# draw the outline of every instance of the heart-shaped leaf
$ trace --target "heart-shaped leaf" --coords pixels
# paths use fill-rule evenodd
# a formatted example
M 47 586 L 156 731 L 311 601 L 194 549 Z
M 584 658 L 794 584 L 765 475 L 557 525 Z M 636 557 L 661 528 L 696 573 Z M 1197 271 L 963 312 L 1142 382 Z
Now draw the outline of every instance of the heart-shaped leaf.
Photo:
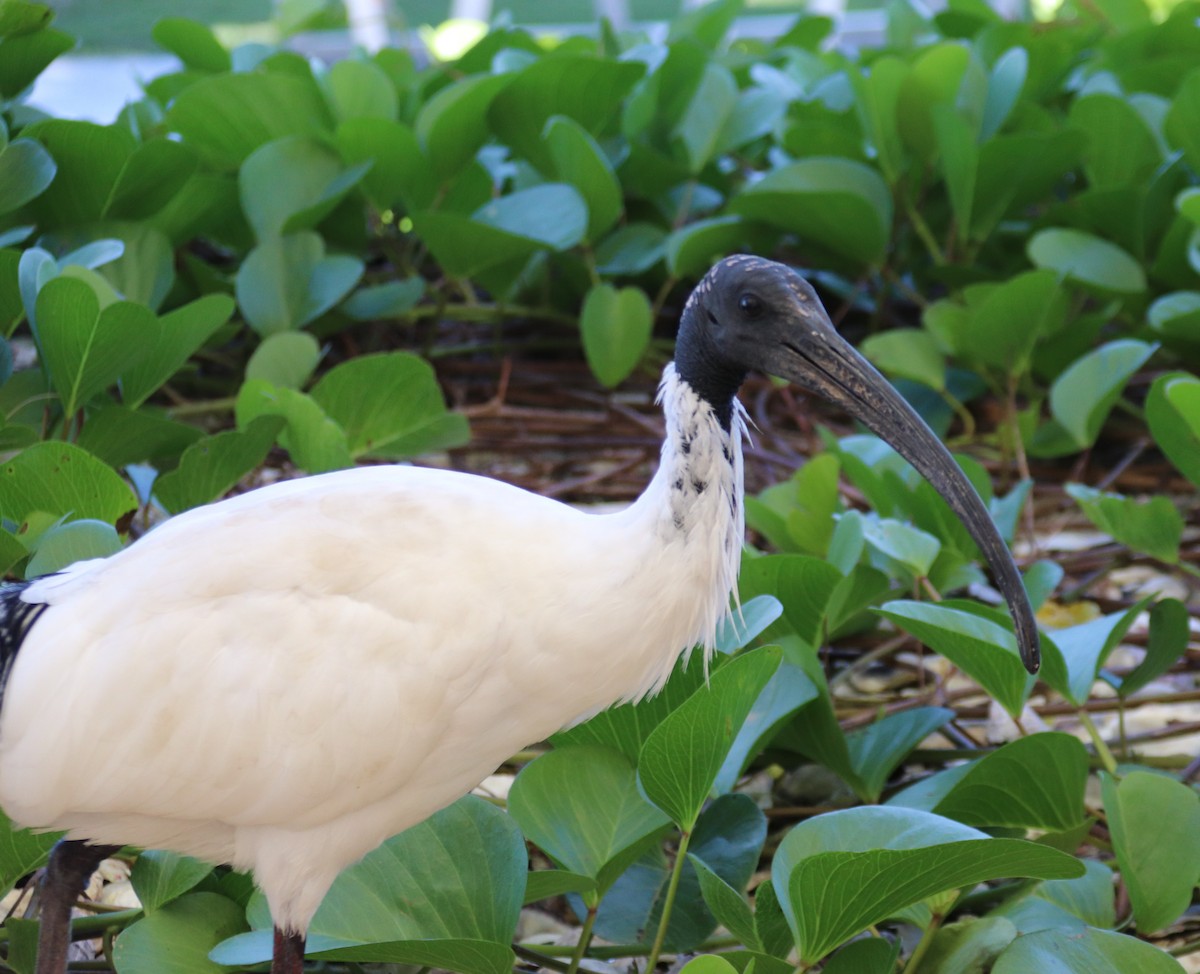
M 700 689 L 662 721 L 646 739 L 638 759 L 638 778 L 647 797 L 670 816 L 685 831 L 690 832 L 743 723 L 771 676 L 779 666 L 781 653 L 778 647 L 765 647 L 736 658 L 713 674 L 707 687 Z
M 144 349 L 153 339 L 157 330 L 153 313 L 143 305 L 122 301 L 104 307 L 91 287 L 82 281 L 61 276 L 45 284 L 37 298 L 39 343 L 44 361 L 68 417 L 95 395 L 116 382 L 138 349 Z
M 932 810 L 936 813 L 976 827 L 1030 828 L 1063 831 L 1078 825 L 1084 817 L 1083 801 L 1088 772 L 1088 755 L 1081 742 L 1067 734 L 1048 732 L 1018 738 L 970 765 L 949 792 Z
M 267 239 L 252 250 L 239 268 L 236 279 L 237 300 L 247 321 L 263 337 L 276 332 L 298 329 L 330 309 L 351 291 L 362 275 L 364 267 L 360 259 L 341 255 L 327 256 L 323 239 L 313 231 L 303 231 L 282 237 Z
M 1118 782 L 1108 774 L 1101 774 L 1102 793 L 1114 850 L 1140 932 L 1148 934 L 1164 927 L 1179 917 L 1188 906 L 1200 867 L 1200 798 L 1192 788 L 1163 775 L 1134 770 Z
M 123 931 L 113 947 L 113 964 L 119 974 L 132 974 L 147 970 L 169 971 L 175 974 L 219 974 L 223 967 L 209 959 L 209 951 L 223 940 L 246 928 L 243 908 L 231 899 L 213 892 L 199 892 L 186 895 L 149 914 Z
M 1187 373 L 1171 372 L 1156 379 L 1147 397 L 1145 408 L 1147 421 L 1157 444 L 1177 468 L 1195 484 L 1200 486 L 1200 379 Z
M 1025 671 L 1017 651 L 1015 638 L 1010 631 L 987 619 L 950 606 L 900 600 L 886 603 L 878 611 L 945 657 L 974 679 L 1013 717 L 1019 717 L 1035 679 Z
M 20 524 L 33 512 L 42 512 L 55 518 L 94 519 L 114 525 L 125 515 L 137 508 L 137 499 L 130 487 L 107 465 L 73 444 L 47 441 L 30 446 L 0 466 L 0 515 Z
M 130 876 L 131 883 L 144 910 L 149 914 L 175 900 L 193 888 L 213 871 L 212 865 L 193 858 L 162 850 L 147 850 L 139 855 Z
M 886 807 L 863 807 L 819 816 L 794 827 L 778 848 L 772 869 L 773 883 L 789 890 L 784 905 L 802 960 L 811 964 L 860 931 L 929 896 L 1002 876 L 1032 876 L 1040 878 L 1066 878 L 1082 874 L 1082 865 L 1072 857 L 1046 847 L 1015 839 L 991 839 L 975 830 L 930 813 Z
M 645 800 L 638 791 L 636 774 L 630 761 L 615 750 L 591 746 L 569 746 L 553 750 L 526 766 L 517 777 L 509 796 L 508 809 L 526 836 L 564 868 L 595 881 L 596 888 L 584 897 L 596 903 L 648 838 L 660 832 L 669 822 L 663 813 Z
M 159 477 L 154 484 L 154 494 L 167 510 L 177 513 L 221 498 L 245 475 L 262 463 L 286 421 L 281 417 L 274 415 L 258 417 L 243 430 L 227 430 L 197 441 L 184 452 L 176 469 Z
M 635 287 L 617 288 L 610 284 L 601 283 L 592 286 L 585 299 L 580 316 L 580 325 L 585 354 L 594 374 L 605 385 L 611 388 L 617 385 L 631 373 L 644 354 L 651 335 L 653 320 L 650 302 L 643 291 Z
M 31 139 L 21 137 L 0 148 L 0 214 L 11 212 L 37 196 L 49 186 L 55 177 L 57 170 L 54 160 L 42 145 Z
M 463 445 L 469 437 L 467 421 L 461 414 L 448 412 L 433 369 L 426 361 L 411 353 L 396 352 L 384 354 L 361 356 L 337 366 L 324 375 L 312 390 L 311 396 L 344 431 L 351 454 L 355 457 L 368 456 L 402 459 L 425 452 Z M 362 389 L 372 389 L 371 397 L 363 397 Z

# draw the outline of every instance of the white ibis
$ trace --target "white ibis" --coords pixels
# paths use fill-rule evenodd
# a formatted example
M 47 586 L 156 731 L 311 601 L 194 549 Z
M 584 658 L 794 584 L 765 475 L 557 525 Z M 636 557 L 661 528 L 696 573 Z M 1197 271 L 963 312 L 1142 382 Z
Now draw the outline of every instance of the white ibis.
M 985 553 L 1013 612 L 1025 665 L 1038 662 L 1037 629 L 1015 566 L 977 494 L 937 438 L 886 381 L 838 335 L 809 284 L 789 267 L 738 255 L 719 262 L 698 285 L 684 308 L 674 364 L 666 366 L 660 392 L 667 428 L 659 469 L 638 501 L 620 513 L 595 516 L 484 477 L 405 466 L 374 466 L 277 484 L 177 516 L 108 560 L 91 560 L 7 591 L 0 645 L 0 674 L 8 673 L 0 715 L 0 803 L 20 825 L 68 831 L 48 870 L 38 971 L 53 974 L 64 967 L 70 903 L 108 844 L 160 847 L 253 871 L 276 925 L 273 974 L 300 972 L 309 921 L 338 873 L 386 839 L 457 799 L 516 751 L 584 715 L 660 688 L 680 654 L 699 644 L 709 651 L 735 585 L 743 539 L 740 385 L 750 369 L 785 377 L 843 407 L 895 447 L 943 494 Z

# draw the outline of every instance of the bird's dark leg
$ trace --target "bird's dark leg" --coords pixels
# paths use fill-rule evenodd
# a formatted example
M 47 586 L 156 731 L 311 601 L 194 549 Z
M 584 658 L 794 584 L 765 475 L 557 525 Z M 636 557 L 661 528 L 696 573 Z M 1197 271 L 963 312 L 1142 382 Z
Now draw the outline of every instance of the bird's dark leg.
M 285 931 L 278 927 L 274 928 L 274 944 L 271 974 L 302 974 L 306 939 L 304 934 L 291 931 Z
M 66 970 L 70 942 L 70 921 L 72 907 L 96 869 L 103 860 L 119 851 L 120 846 L 92 845 L 82 841 L 62 840 L 53 847 L 40 887 L 41 911 L 36 969 L 37 974 L 63 974 Z

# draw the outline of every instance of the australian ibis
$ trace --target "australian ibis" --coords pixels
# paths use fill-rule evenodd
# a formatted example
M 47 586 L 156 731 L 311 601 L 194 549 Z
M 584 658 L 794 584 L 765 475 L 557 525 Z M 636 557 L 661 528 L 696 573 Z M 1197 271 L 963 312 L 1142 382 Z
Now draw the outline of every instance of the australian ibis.
M 409 466 L 372 466 L 280 483 L 179 515 L 109 559 L 86 561 L 5 591 L 0 632 L 0 805 L 21 825 L 69 832 L 47 870 L 39 972 L 57 974 L 64 962 L 70 903 L 106 847 L 128 844 L 168 849 L 252 871 L 269 904 L 275 928 L 274 974 L 300 971 L 308 923 L 338 873 L 389 837 L 459 798 L 515 751 L 615 702 L 637 698 L 662 686 L 679 655 L 697 645 L 709 651 L 736 582 L 743 540 L 742 413 L 735 394 L 752 369 L 785 378 L 847 410 L 898 450 L 937 488 L 977 540 L 1012 611 L 1023 660 L 1032 671 L 1038 664 L 1038 633 L 1018 572 L 983 503 L 938 439 L 890 385 L 839 336 L 811 286 L 788 266 L 737 255 L 717 263 L 693 291 L 683 311 L 674 361 L 665 368 L 659 393 L 667 427 L 658 470 L 638 500 L 618 514 L 589 514 L 485 477 Z

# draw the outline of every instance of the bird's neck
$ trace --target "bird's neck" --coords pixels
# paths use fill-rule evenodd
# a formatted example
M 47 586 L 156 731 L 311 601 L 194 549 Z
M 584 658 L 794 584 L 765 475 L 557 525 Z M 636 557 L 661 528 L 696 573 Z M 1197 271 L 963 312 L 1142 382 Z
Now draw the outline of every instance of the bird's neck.
M 667 365 L 658 393 L 665 417 L 666 434 L 659 470 L 635 507 L 651 523 L 656 547 L 668 561 L 673 583 L 659 597 L 679 601 L 679 606 L 661 606 L 683 621 L 675 650 L 699 645 L 711 653 L 719 621 L 728 613 L 730 596 L 736 584 L 744 536 L 742 439 L 746 430 L 740 404 L 731 399 L 731 423 L 725 429 L 712 405 L 679 376 L 673 364 Z

